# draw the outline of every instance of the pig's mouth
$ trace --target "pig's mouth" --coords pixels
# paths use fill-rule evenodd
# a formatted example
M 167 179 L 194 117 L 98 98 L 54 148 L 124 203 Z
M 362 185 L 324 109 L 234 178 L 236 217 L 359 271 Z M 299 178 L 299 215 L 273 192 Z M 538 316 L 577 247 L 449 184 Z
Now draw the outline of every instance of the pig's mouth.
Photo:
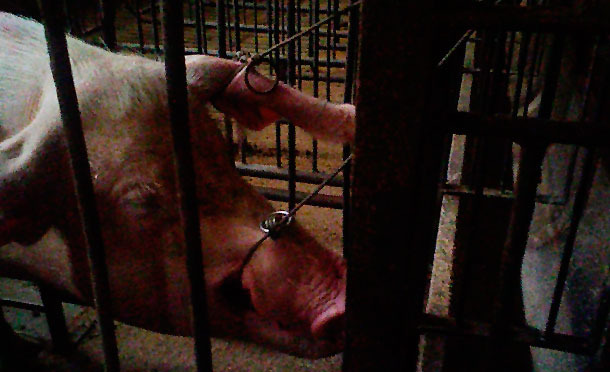
M 296 356 L 315 359 L 331 356 L 343 350 L 344 339 L 343 326 L 343 318 L 332 319 L 332 322 L 324 327 L 324 331 L 315 335 L 311 332 L 313 326 L 302 321 L 289 322 L 269 318 L 256 309 L 252 299 L 250 290 L 244 287 L 240 272 L 236 272 L 225 279 L 220 287 L 220 293 L 226 302 L 229 310 L 241 320 L 245 333 L 251 341 L 267 345 L 282 352 Z M 324 318 L 320 315 L 319 319 Z

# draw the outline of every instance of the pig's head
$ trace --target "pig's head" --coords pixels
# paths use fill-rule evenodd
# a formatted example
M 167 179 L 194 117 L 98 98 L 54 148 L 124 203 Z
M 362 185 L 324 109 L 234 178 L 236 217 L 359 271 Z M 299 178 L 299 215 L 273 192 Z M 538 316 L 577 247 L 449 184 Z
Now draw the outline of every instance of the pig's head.
M 199 56 L 187 58 L 191 133 L 196 171 L 207 294 L 211 327 L 214 335 L 249 340 L 303 357 L 320 357 L 341 351 L 343 341 L 343 319 L 345 304 L 345 266 L 342 258 L 321 246 L 295 221 L 277 238 L 263 242 L 241 270 L 249 250 L 263 235 L 258 225 L 273 210 L 270 204 L 239 176 L 228 156 L 225 141 L 207 111 L 210 102 L 251 128 L 260 128 L 280 117 L 288 117 L 312 132 L 343 140 L 353 136 L 353 108 L 347 105 L 329 106 L 282 85 L 267 97 L 247 92 L 237 63 Z M 132 56 L 118 56 L 100 52 L 94 59 L 75 62 L 73 68 L 106 249 L 114 314 L 120 321 L 160 332 L 183 335 L 191 334 L 190 290 L 187 278 L 185 253 L 178 211 L 163 64 Z M 32 239 L 50 226 L 57 226 L 64 234 L 72 252 L 82 252 L 82 236 L 76 227 L 74 201 L 53 204 L 52 208 L 21 210 L 26 200 L 44 204 L 51 200 L 66 200 L 55 194 L 72 192 L 72 182 L 63 171 L 67 166 L 59 113 L 52 82 L 47 80 L 35 118 L 11 143 L 1 142 L 3 157 L 12 152 L 9 171 L 5 171 L 0 198 L 9 199 L 7 195 L 23 195 L 3 211 L 0 237 L 3 241 Z M 89 271 L 85 260 L 77 260 L 71 271 L 81 296 L 90 300 L 90 285 L 86 275 L 75 274 Z M 352 127 L 325 131 L 322 124 L 325 118 L 335 118 Z M 257 75 L 253 75 L 255 85 L 270 83 Z

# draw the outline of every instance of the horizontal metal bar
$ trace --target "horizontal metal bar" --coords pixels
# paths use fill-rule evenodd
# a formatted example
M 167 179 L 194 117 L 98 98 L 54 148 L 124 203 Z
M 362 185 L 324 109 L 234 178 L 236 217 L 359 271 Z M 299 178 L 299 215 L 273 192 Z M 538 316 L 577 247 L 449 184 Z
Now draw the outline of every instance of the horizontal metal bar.
M 343 200 L 341 196 L 328 195 L 324 194 L 318 194 L 310 199 L 307 205 L 329 208 L 336 209 L 343 209 Z M 290 200 L 288 191 L 283 189 L 264 187 L 259 186 L 254 188 L 269 200 L 287 202 Z M 295 199 L 297 203 L 306 198 L 310 194 L 297 191 Z
M 121 42 L 117 44 L 119 48 L 132 51 L 136 51 L 144 53 L 156 53 L 156 47 L 153 45 L 145 44 L 143 47 L 136 43 L 129 43 Z M 317 63 L 318 67 L 324 67 L 329 66 L 332 68 L 345 68 L 345 60 L 330 59 L 330 63 L 324 59 L 320 59 Z M 306 57 L 306 58 L 297 58 L 297 64 L 311 66 L 315 63 L 313 58 Z M 184 53 L 188 55 L 193 54 L 200 54 L 196 48 L 192 48 L 186 47 Z M 213 49 L 208 49 L 207 55 L 218 55 L 218 51 Z M 227 51 L 227 56 L 231 58 L 235 57 L 235 52 Z M 280 61 L 287 62 L 287 58 L 280 58 Z M 159 51 L 163 52 L 163 47 L 161 46 Z M 319 80 L 323 80 L 323 78 L 318 78 Z M 344 79 L 340 80 L 344 82 Z
M 242 176 L 256 177 L 261 178 L 268 179 L 289 180 L 288 170 L 286 169 L 273 166 L 254 164 L 247 164 L 236 162 L 236 167 Z M 325 173 L 315 173 L 300 171 L 296 170 L 296 181 L 298 182 L 312 184 L 320 184 L 328 178 L 329 174 Z M 343 185 L 343 175 L 338 175 L 328 183 L 329 186 L 342 187 Z
M 610 123 L 598 122 L 574 122 L 549 120 L 534 118 L 513 118 L 506 116 L 485 116 L 475 113 L 457 112 L 447 115 L 446 122 L 451 132 L 455 134 L 482 135 L 508 137 L 517 142 L 525 140 L 541 140 L 554 143 L 601 146 L 608 146 L 610 142 Z
M 596 9 L 586 14 L 576 14 L 574 7 L 562 6 L 533 6 L 527 7 L 507 5 L 490 5 L 478 3 L 474 3 L 466 5 L 460 5 L 459 9 L 442 9 L 432 16 L 438 25 L 444 28 L 490 29 L 501 30 L 520 30 L 538 32 L 576 32 L 601 33 L 610 31 L 610 25 L 608 21 L 610 14 L 602 9 Z
M 44 313 L 45 309 L 43 305 L 27 301 L 22 300 L 6 299 L 0 299 L 0 306 L 5 307 L 9 307 L 38 312 Z
M 519 343 L 524 343 L 532 346 L 552 349 L 572 353 L 587 355 L 591 355 L 591 350 L 589 346 L 589 340 L 583 337 L 557 333 L 550 334 L 549 336 L 544 336 L 543 332 L 534 328 L 525 326 L 513 326 L 508 328 L 507 338 Z M 458 323 L 455 319 L 441 317 L 431 314 L 425 314 L 418 329 L 420 333 L 433 333 L 445 335 L 490 338 L 492 331 L 492 327 L 491 323 L 465 320 Z

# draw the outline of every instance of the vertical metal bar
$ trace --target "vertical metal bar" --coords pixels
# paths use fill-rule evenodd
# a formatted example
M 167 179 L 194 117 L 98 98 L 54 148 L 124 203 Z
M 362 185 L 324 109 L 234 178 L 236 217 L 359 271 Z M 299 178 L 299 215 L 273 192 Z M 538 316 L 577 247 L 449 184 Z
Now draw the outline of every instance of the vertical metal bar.
M 437 214 L 436 206 L 438 176 L 433 169 L 440 169 L 440 153 L 435 152 L 438 140 L 437 123 L 424 108 L 429 98 L 433 61 L 431 50 L 435 26 L 431 22 L 432 6 L 430 2 L 413 1 L 391 2 L 391 13 L 388 2 L 368 1 L 362 3 L 361 46 L 355 151 L 353 202 L 353 243 L 348 253 L 347 294 L 346 299 L 347 335 L 343 371 L 416 371 L 420 337 L 417 327 L 423 310 L 425 289 L 433 256 L 434 234 L 430 227 Z M 393 78 L 386 78 L 389 70 Z
M 62 303 L 58 296 L 52 288 L 44 286 L 39 286 L 39 291 L 42 303 L 44 307 L 48 326 L 52 341 L 54 350 L 60 353 L 64 353 L 68 351 L 70 346 L 68 332 Z
M 255 1 L 254 6 L 254 22 L 253 20 L 254 28 L 254 37 L 255 49 L 255 53 L 259 53 L 259 48 L 258 29 L 258 7 Z
M 288 137 L 289 163 L 288 169 L 289 177 L 288 185 L 289 193 L 289 211 L 296 205 L 296 132 L 294 124 L 289 122 Z M 288 81 L 289 85 L 294 87 L 296 80 L 296 59 L 295 42 L 290 42 L 288 45 Z M 295 33 L 295 0 L 288 0 L 287 19 L 287 37 L 292 37 Z
M 279 4 L 279 0 L 274 0 L 273 7 L 273 27 L 269 24 L 270 29 L 273 28 L 273 42 L 277 45 L 280 41 L 280 19 Z M 281 150 L 281 127 L 279 121 L 276 124 L 276 163 L 278 167 L 282 167 Z M 281 69 L 280 66 L 280 51 L 281 50 L 277 49 L 274 54 L 276 73 L 279 74 Z M 270 38 L 270 48 L 272 43 Z M 278 79 L 282 77 L 279 75 Z
M 319 97 L 319 55 L 320 31 L 318 27 L 313 31 L 313 36 L 311 40 L 310 49 L 313 54 L 312 70 L 313 78 L 313 97 Z M 312 171 L 317 172 L 318 170 L 318 143 L 316 139 L 312 139 Z M 320 12 L 320 0 L 314 0 L 313 19 L 313 24 L 319 22 Z
M 240 24 L 239 5 L 238 0 L 233 0 L 234 16 L 235 39 L 235 51 L 240 51 L 241 49 L 241 43 Z
M 196 175 L 194 169 L 189 128 L 189 122 L 184 49 L 183 11 L 181 2 L 163 1 L 163 11 L 165 65 L 169 111 L 171 122 L 174 156 L 179 193 L 180 213 L 185 242 L 188 274 L 191 287 L 191 300 L 193 315 L 193 330 L 195 341 L 195 353 L 198 371 L 212 371 L 211 346 L 210 344 L 208 318 L 199 217 L 196 188 Z
M 584 212 L 588 199 L 590 190 L 593 183 L 595 172 L 595 156 L 592 151 L 587 150 L 584 162 L 581 181 L 575 196 L 570 223 L 559 270 L 554 290 L 550 309 L 544 333 L 547 338 L 554 333 L 562 296 L 566 283 L 567 276 L 575 242 L 579 224 Z
M 206 2 L 202 0 L 197 0 L 202 2 L 201 5 L 201 20 L 202 24 L 201 24 L 203 35 L 203 48 L 204 54 L 209 54 L 208 49 L 207 34 L 206 11 L 205 9 L 207 4 Z
M 326 24 L 326 60 L 327 64 L 326 65 L 326 99 L 330 101 L 331 99 L 331 62 L 330 64 L 331 58 L 331 24 L 334 20 Z M 327 10 L 330 14 L 331 2 L 332 0 L 327 0 Z
M 66 38 L 64 32 L 64 23 L 63 8 L 55 6 L 50 1 L 40 1 L 40 6 L 43 16 L 52 73 L 55 82 L 62 120 L 69 150 L 79 203 L 79 211 L 82 221 L 89 255 L 92 277 L 94 296 L 102 338 L 106 370 L 111 372 L 119 371 L 119 358 L 112 317 L 108 275 L 103 242 L 92 182 L 86 147 L 68 51 Z
M 497 294 L 495 297 L 492 312 L 492 332 L 497 336 L 493 344 L 494 350 L 493 354 L 500 353 L 505 347 L 508 342 L 503 336 L 513 317 L 511 313 L 511 304 L 515 296 L 515 292 L 520 291 L 520 276 L 521 264 L 524 255 L 528 237 L 529 226 L 534 212 L 536 193 L 537 187 L 541 179 L 542 162 L 547 148 L 546 144 L 532 143 L 523 143 L 514 201 L 510 218 L 508 236 L 504 246 L 501 259 Z M 489 356 L 487 366 L 491 367 L 494 363 L 495 357 Z
M 136 20 L 137 24 L 138 36 L 140 46 L 140 50 L 143 54 L 145 50 L 144 45 L 145 47 L 145 42 L 142 23 L 141 6 L 141 0 L 136 0 L 135 4 L 136 10 Z
M 337 48 L 338 40 L 339 42 L 338 33 L 338 29 L 340 26 L 340 22 L 341 18 L 340 16 L 333 19 L 333 44 L 332 42 L 333 48 L 333 58 L 336 59 Z M 338 13 L 339 9 L 339 0 L 334 0 L 333 3 L 333 11 Z M 327 25 L 330 26 L 330 23 Z
M 358 56 L 358 35 L 359 17 L 359 8 L 354 8 L 349 15 L 347 48 L 346 61 L 346 70 L 344 96 L 344 103 L 351 103 L 354 93 L 353 89 L 356 70 L 356 63 Z M 343 222 L 342 226 L 343 246 L 344 254 L 350 250 L 351 246 L 351 187 L 350 183 L 351 177 L 351 162 L 344 167 L 343 176 Z M 348 144 L 343 147 L 343 159 L 347 158 L 351 152 L 351 148 Z M 354 4 L 355 0 L 350 0 L 350 4 Z
M 298 59 L 297 64 L 297 71 L 298 79 L 297 86 L 299 90 L 302 90 L 302 80 L 303 82 L 302 75 L 302 37 L 297 39 L 297 50 L 296 54 Z M 302 11 L 301 6 L 301 0 L 299 0 L 297 4 L 296 13 L 297 24 L 296 25 L 296 33 L 300 33 L 302 29 L 301 24 L 302 24 L 301 20 L 302 16 L 301 11 Z
M 155 52 L 157 55 L 161 55 L 160 44 L 159 31 L 158 26 L 159 26 L 157 18 L 157 1 L 155 0 L 150 0 L 151 12 L 152 27 L 153 33 L 153 39 L 155 47 Z
M 230 7 L 228 6 L 229 0 L 227 0 L 227 4 L 225 5 L 226 13 L 226 28 L 228 36 L 228 49 L 229 51 L 233 50 L 233 44 L 232 31 L 230 25 Z
M 201 6 L 200 4 L 201 0 L 194 0 L 195 2 L 195 23 L 196 41 L 198 53 L 201 54 L 203 53 L 202 34 L 202 28 L 201 21 L 202 23 L 201 14 Z
M 103 10 L 102 29 L 103 40 L 107 47 L 111 50 L 116 50 L 117 44 L 115 23 L 116 19 L 116 7 L 115 0 L 103 0 L 102 3 Z
M 216 5 L 217 26 L 218 46 L 218 57 L 223 58 L 227 58 L 226 39 L 227 24 L 225 0 L 217 0 Z M 225 132 L 227 139 L 229 156 L 234 160 L 234 151 L 233 128 L 231 118 L 225 115 L 224 118 Z

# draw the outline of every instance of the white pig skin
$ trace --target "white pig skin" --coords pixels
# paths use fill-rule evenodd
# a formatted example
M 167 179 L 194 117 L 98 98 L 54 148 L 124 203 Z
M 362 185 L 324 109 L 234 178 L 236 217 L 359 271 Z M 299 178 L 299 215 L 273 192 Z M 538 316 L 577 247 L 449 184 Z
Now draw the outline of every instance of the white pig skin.
M 260 129 L 283 116 L 319 138 L 349 143 L 354 137 L 354 106 L 327 104 L 281 84 L 271 95 L 255 95 L 244 88 L 243 73 L 234 77 L 241 64 L 212 57 L 186 56 L 191 132 L 196 171 L 206 283 L 211 326 L 213 335 L 254 341 L 302 357 L 321 357 L 342 350 L 342 321 L 345 305 L 345 265 L 343 259 L 320 245 L 296 222 L 278 240 L 267 239 L 247 264 L 241 277 L 237 273 L 249 247 L 263 235 L 257 224 L 273 210 L 270 204 L 236 173 L 227 154 L 225 141 L 207 112 L 210 103 L 249 129 Z M 174 175 L 163 63 L 132 55 L 118 55 L 68 37 L 68 44 L 107 256 L 113 316 L 123 322 L 155 331 L 178 335 L 191 335 L 191 310 Z M 13 276 L 35 280 L 55 287 L 68 298 L 92 304 L 89 270 L 77 211 L 55 88 L 50 71 L 43 26 L 35 22 L 0 12 L 0 270 Z M 250 77 L 254 85 L 262 86 L 271 83 L 255 73 Z

